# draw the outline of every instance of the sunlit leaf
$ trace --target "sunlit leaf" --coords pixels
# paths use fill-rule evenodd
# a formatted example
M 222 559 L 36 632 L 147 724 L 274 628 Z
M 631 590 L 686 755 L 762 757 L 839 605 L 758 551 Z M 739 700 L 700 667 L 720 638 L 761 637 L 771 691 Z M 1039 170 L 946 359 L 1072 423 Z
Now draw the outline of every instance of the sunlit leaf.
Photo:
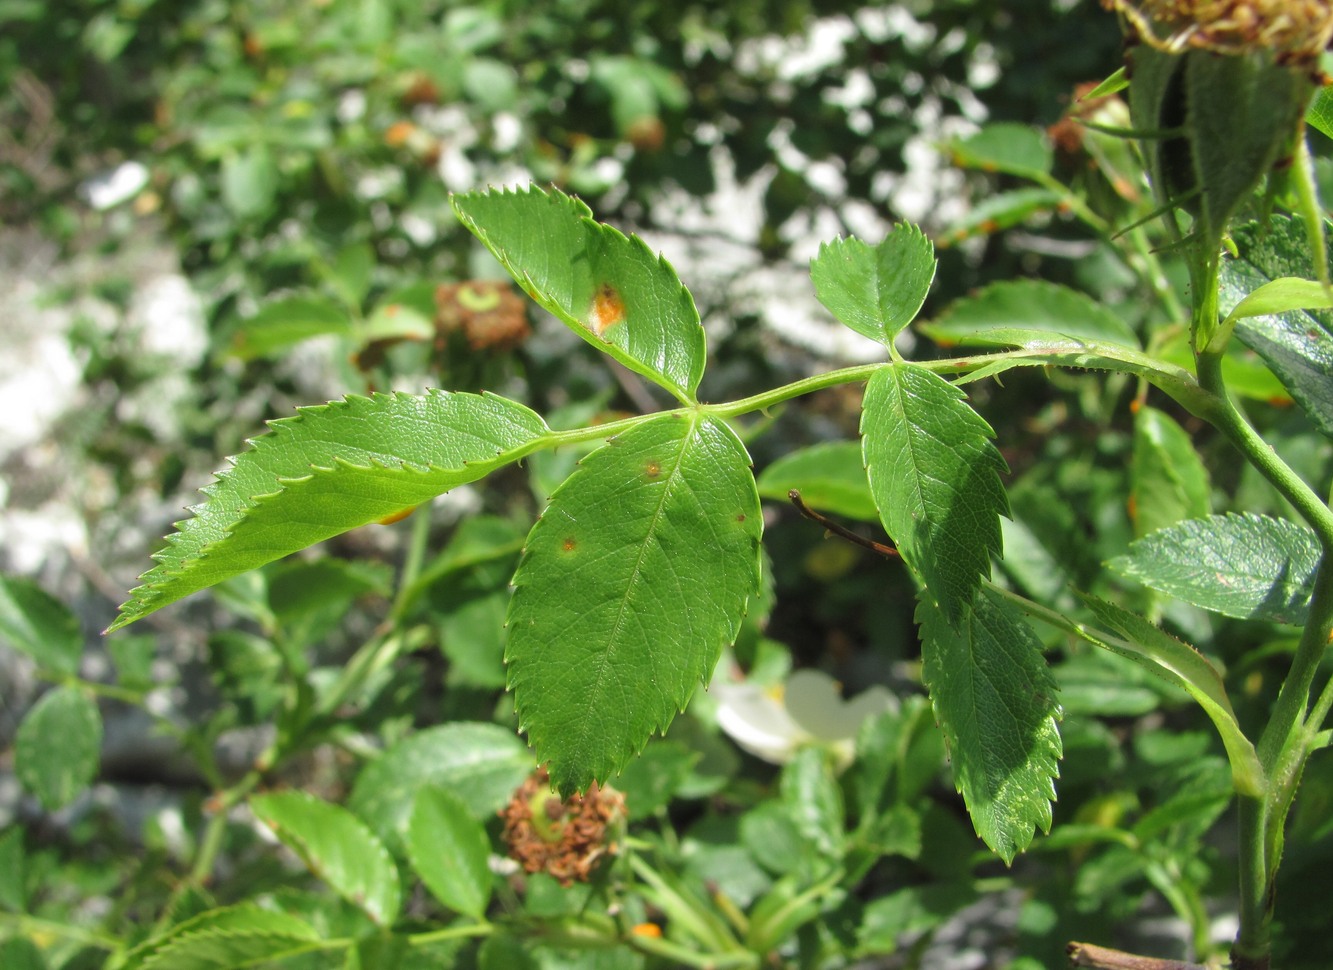
M 922 579 L 927 598 L 935 602 L 952 622 L 961 619 L 984 577 L 989 575 L 991 558 L 1000 554 L 1002 543 L 999 516 L 1008 514 L 1008 504 L 1000 476 L 1008 468 L 992 441 L 993 430 L 966 403 L 963 393 L 932 372 L 913 364 L 893 364 L 878 371 L 869 382 L 864 396 L 861 426 L 863 452 L 871 489 L 883 524 L 908 566 Z
M 759 589 L 760 506 L 745 449 L 726 425 L 709 417 L 672 414 L 651 419 L 618 436 L 587 457 L 558 490 L 531 533 L 514 584 L 506 659 L 520 723 L 542 763 L 548 761 L 552 782 L 565 794 L 611 776 L 682 708 L 735 637 L 748 600 Z
M 110 630 L 120 628 L 187 595 L 348 530 L 412 508 L 460 484 L 473 481 L 533 450 L 547 430 L 541 418 L 523 405 L 494 395 L 453 394 L 435 391 L 424 395 L 378 394 L 300 410 L 298 416 L 270 422 L 270 432 L 258 438 L 204 492 L 206 497 L 155 556 L 159 564 L 144 575 Z
M 957 789 L 962 793 L 978 835 L 1007 863 L 1030 844 L 1036 828 L 1049 832 L 1062 747 L 1057 722 L 1060 716 L 1055 683 L 1045 662 L 1042 644 L 1019 613 L 994 593 L 982 593 L 958 621 L 948 619 L 923 595 L 917 613 L 922 635 L 923 679 L 929 688 L 932 705 L 945 736 Z
M 910 323 L 922 306 L 935 273 L 936 263 L 931 243 L 917 226 L 900 223 L 875 247 L 852 237 L 822 244 L 811 266 L 811 276 L 819 299 L 846 327 L 889 347 L 897 334 Z
M 692 401 L 705 365 L 705 336 L 692 298 L 666 260 L 652 253 L 641 240 L 594 221 L 587 206 L 555 190 L 533 189 L 454 195 L 452 205 L 466 227 L 480 239 L 532 298 L 560 319 L 579 336 L 687 402 Z

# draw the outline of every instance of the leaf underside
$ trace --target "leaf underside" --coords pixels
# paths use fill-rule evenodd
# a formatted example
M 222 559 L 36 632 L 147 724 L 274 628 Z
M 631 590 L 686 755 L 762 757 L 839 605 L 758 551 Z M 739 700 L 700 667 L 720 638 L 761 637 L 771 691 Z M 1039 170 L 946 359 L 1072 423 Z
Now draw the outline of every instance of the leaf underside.
M 514 579 L 506 659 L 520 725 L 561 793 L 567 794 L 615 773 L 682 709 L 698 684 L 709 676 L 724 646 L 734 640 L 749 597 L 759 589 L 760 505 L 745 449 L 726 425 L 710 417 L 677 415 L 655 417 L 617 437 L 587 457 L 558 490 L 531 533 Z
M 534 186 L 526 190 L 496 191 L 452 196 L 452 206 L 464 224 L 492 253 L 527 293 L 586 341 L 691 404 L 705 367 L 706 339 L 693 299 L 671 266 L 638 238 L 596 222 L 585 204 L 554 189 L 545 191 Z
M 871 488 L 884 526 L 906 562 L 951 622 L 959 620 L 970 605 L 983 578 L 989 575 L 991 558 L 1000 555 L 1002 544 L 999 516 L 1009 514 L 1008 502 L 1000 477 L 1008 468 L 992 441 L 992 428 L 967 405 L 962 392 L 934 373 L 914 364 L 895 364 L 879 370 L 869 381 L 864 397 L 861 427 L 863 453 Z
M 1231 617 L 1262 620 L 1299 626 L 1305 623 L 1321 551 L 1315 532 L 1290 521 L 1246 513 L 1185 520 L 1133 542 L 1127 555 L 1112 560 L 1107 564 L 1120 574 L 1187 603 Z
M 963 796 L 979 836 L 1008 863 L 1030 844 L 1036 827 L 1049 832 L 1062 746 L 1057 724 L 1061 709 L 1055 699 L 1056 686 L 1043 657 L 1043 647 L 1022 616 L 998 596 L 983 592 L 958 623 L 949 622 L 927 597 L 921 597 L 917 615 L 922 634 L 923 677 L 950 752 L 956 786 Z
M 1310 418 L 1315 427 L 1327 437 L 1333 437 L 1333 310 L 1298 310 L 1243 319 L 1236 325 L 1235 336 L 1261 357 Z M 1293 219 L 1275 216 L 1267 228 L 1241 227 L 1234 236 L 1244 258 L 1224 262 L 1220 273 L 1219 312 L 1228 314 L 1245 296 L 1272 280 L 1285 277 L 1307 278 L 1315 275 L 1302 225 Z
M 1060 285 L 1038 280 L 1014 280 L 992 284 L 978 293 L 955 301 L 937 319 L 916 328 L 942 345 L 987 346 L 1025 346 L 1042 343 L 1059 337 L 1139 349 L 1140 343 L 1132 328 L 1119 317 L 1084 293 Z
M 531 451 L 548 431 L 542 418 L 525 406 L 498 396 L 432 391 L 424 395 L 378 394 L 300 409 L 297 416 L 276 421 L 204 489 L 205 502 L 192 508 L 193 517 L 180 523 L 155 558 L 159 564 L 144 575 L 108 631 L 114 631 L 185 596 L 346 531 L 414 507 L 458 485 L 476 480 Z

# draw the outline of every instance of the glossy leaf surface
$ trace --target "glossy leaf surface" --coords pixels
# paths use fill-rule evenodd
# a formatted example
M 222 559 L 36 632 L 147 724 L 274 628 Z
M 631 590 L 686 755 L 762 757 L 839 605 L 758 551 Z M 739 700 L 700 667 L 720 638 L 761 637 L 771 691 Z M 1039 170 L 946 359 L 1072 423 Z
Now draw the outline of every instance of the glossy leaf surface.
M 1008 514 L 1008 503 L 1000 477 L 1007 466 L 992 442 L 993 430 L 966 403 L 963 393 L 938 376 L 914 364 L 895 364 L 878 371 L 870 380 L 864 396 L 861 426 L 863 452 L 871 489 L 885 527 L 905 561 L 926 587 L 926 593 L 952 622 L 961 619 L 984 577 L 989 575 L 991 557 L 1001 554 L 1000 516 Z
M 1238 322 L 1234 336 L 1260 355 L 1322 433 L 1333 438 L 1333 310 L 1314 308 L 1249 317 Z M 1304 229 L 1296 220 L 1275 217 L 1267 233 L 1248 226 L 1235 234 L 1243 259 L 1224 262 L 1220 272 L 1219 311 L 1226 315 L 1251 294 L 1275 279 L 1315 276 L 1305 242 Z
M 453 196 L 452 205 L 462 221 L 487 247 L 530 296 L 587 341 L 687 402 L 692 402 L 705 365 L 706 341 L 692 297 L 681 283 L 673 268 L 639 239 L 593 221 L 591 212 L 583 203 L 560 192 L 533 187 L 527 190 L 490 192 Z
M 338 534 L 421 504 L 460 484 L 473 481 L 533 450 L 547 430 L 542 418 L 524 406 L 501 397 L 433 391 L 424 395 L 378 394 L 299 410 L 298 416 L 277 421 L 204 490 L 205 497 L 156 555 L 158 565 L 145 574 L 109 630 L 116 630 L 187 595 Z
M 247 902 L 201 913 L 170 929 L 165 936 L 148 940 L 131 951 L 122 967 L 127 970 L 230 970 L 239 967 L 258 965 L 284 956 L 317 948 L 321 936 L 313 927 L 295 917 Z
M 1237 791 L 1254 796 L 1261 791 L 1263 773 L 1253 746 L 1240 729 L 1220 675 L 1214 666 L 1191 646 L 1169 635 L 1143 617 L 1095 597 L 1083 596 L 1084 602 L 1093 612 L 1099 622 L 1120 634 L 1120 638 L 1102 636 L 1091 630 L 1082 634 L 1091 642 L 1131 659 L 1185 690 L 1204 710 L 1213 722 L 1227 750 Z
M 949 750 L 956 788 L 962 793 L 978 835 L 1008 863 L 1031 842 L 1036 827 L 1049 832 L 1062 747 L 1057 722 L 1060 715 L 1055 684 L 1043 658 L 1043 647 L 1020 613 L 993 593 L 983 593 L 957 622 L 949 620 L 926 598 L 921 599 L 917 615 L 922 635 L 923 677 Z
M 553 784 L 565 794 L 611 776 L 685 705 L 696 686 L 709 676 L 723 648 L 734 640 L 748 600 L 759 588 L 760 507 L 746 451 L 725 423 L 703 416 L 663 415 L 636 426 L 589 455 L 558 490 L 532 531 L 514 582 L 506 657 L 520 723 L 541 762 L 548 762 Z

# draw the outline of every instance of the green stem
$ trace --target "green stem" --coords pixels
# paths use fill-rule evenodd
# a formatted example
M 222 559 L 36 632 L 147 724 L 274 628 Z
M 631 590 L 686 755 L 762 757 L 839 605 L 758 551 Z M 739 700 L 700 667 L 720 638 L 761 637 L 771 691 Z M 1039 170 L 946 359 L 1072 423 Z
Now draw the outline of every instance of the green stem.
M 410 538 L 398 582 L 398 589 L 389 615 L 391 623 L 396 626 L 401 624 L 412 601 L 418 578 L 420 574 L 430 533 L 431 521 L 429 504 L 412 514 Z
M 416 947 L 425 946 L 438 942 L 459 939 L 488 936 L 493 934 L 495 930 L 494 925 L 488 922 L 447 927 L 439 930 L 407 935 L 408 945 Z

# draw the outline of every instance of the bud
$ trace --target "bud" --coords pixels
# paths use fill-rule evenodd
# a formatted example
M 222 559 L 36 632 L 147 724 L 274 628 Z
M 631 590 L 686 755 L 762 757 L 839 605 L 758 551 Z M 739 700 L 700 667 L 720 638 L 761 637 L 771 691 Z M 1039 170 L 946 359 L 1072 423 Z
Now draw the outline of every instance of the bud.
M 1304 114 L 1315 89 L 1318 59 L 1333 36 L 1333 4 L 1323 0 L 1146 0 L 1103 0 L 1103 5 L 1116 10 L 1126 19 L 1137 44 L 1129 53 L 1130 105 L 1134 128 L 1142 134 L 1151 177 L 1161 200 L 1193 215 L 1197 242 L 1206 251 L 1215 251 L 1230 219 L 1275 168 L 1289 162 L 1303 134 Z

